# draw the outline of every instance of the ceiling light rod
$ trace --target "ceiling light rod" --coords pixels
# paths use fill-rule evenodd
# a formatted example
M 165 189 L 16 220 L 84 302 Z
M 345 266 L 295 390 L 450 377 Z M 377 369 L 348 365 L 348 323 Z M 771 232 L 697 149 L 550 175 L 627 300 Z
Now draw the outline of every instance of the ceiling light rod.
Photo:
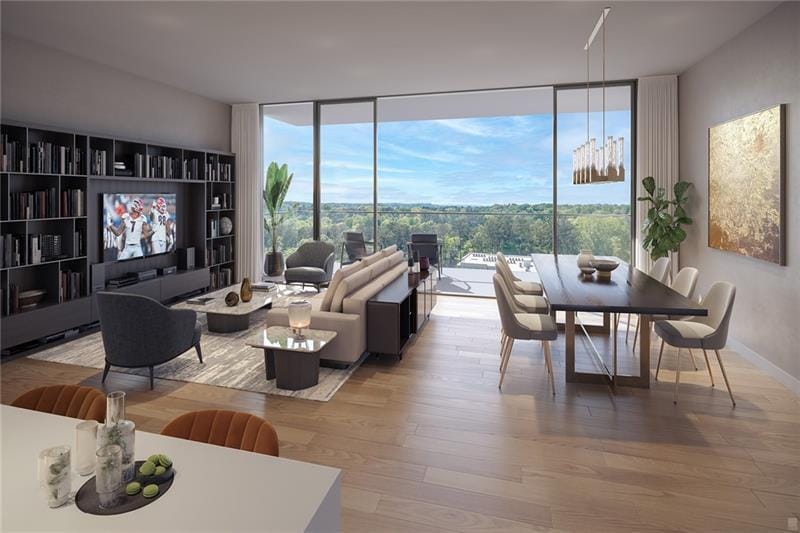
M 605 20 L 608 16 L 611 10 L 611 7 L 605 7 L 598 20 L 587 41 L 585 45 L 584 50 L 588 50 L 603 25 Z

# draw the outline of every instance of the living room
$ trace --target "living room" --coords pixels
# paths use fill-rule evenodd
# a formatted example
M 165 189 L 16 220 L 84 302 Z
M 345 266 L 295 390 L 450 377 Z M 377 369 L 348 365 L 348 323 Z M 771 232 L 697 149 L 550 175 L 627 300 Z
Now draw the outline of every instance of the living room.
M 800 106 L 800 2 L 782 2 L 27 2 L 2 0 L 0 279 L 2 530 L 383 531 L 563 530 L 568 531 L 797 531 L 800 514 L 800 306 L 796 127 Z

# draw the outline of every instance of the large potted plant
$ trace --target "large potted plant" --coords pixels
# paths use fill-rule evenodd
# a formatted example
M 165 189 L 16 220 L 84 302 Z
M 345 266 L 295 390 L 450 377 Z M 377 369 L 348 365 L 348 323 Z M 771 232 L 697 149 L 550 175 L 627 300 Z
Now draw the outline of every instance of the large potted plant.
M 271 251 L 267 253 L 267 275 L 272 276 L 278 276 L 282 274 L 284 269 L 284 262 L 282 253 L 277 250 L 278 244 L 278 231 L 285 215 L 280 211 L 294 175 L 288 172 L 288 165 L 284 164 L 279 167 L 277 163 L 272 161 L 267 169 L 263 197 L 268 212 L 264 220 L 265 230 L 271 234 Z
M 681 226 L 692 224 L 692 220 L 685 211 L 685 206 L 689 199 L 687 193 L 691 183 L 684 181 L 678 181 L 673 185 L 673 200 L 666 199 L 666 190 L 662 187 L 656 187 L 654 177 L 647 177 L 642 180 L 642 185 L 648 195 L 637 198 L 641 202 L 646 202 L 650 204 L 644 224 L 645 237 L 642 244 L 644 249 L 649 252 L 650 256 L 653 260 L 668 256 L 672 252 L 677 252 L 681 243 L 686 239 L 687 233 Z

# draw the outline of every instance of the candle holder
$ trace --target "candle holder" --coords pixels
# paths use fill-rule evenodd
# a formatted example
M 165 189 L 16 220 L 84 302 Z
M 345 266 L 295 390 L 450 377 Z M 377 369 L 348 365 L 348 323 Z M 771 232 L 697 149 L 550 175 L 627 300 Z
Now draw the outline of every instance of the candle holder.
M 122 478 L 124 482 L 132 481 L 135 476 L 135 422 L 125 419 L 125 392 L 117 391 L 107 395 L 107 402 L 106 419 L 105 424 L 100 426 L 97 431 L 97 449 L 110 445 L 118 445 L 122 451 Z
M 71 454 L 69 446 L 57 446 L 45 450 L 42 455 L 43 463 L 43 471 L 41 480 L 46 491 L 48 506 L 51 508 L 59 507 L 68 501 L 71 488 Z
M 99 448 L 96 453 L 95 480 L 99 506 L 105 509 L 112 508 L 118 505 L 122 499 L 123 478 L 122 465 L 123 455 L 122 448 L 118 445 L 113 444 Z
M 288 316 L 290 328 L 297 339 L 304 339 L 303 330 L 310 327 L 312 306 L 308 301 L 304 300 L 291 302 L 288 306 Z
M 78 423 L 76 427 L 75 449 L 76 461 L 75 469 L 79 475 L 84 476 L 91 474 L 94 470 L 96 458 L 95 451 L 96 453 L 97 431 L 98 423 L 94 420 L 88 420 Z

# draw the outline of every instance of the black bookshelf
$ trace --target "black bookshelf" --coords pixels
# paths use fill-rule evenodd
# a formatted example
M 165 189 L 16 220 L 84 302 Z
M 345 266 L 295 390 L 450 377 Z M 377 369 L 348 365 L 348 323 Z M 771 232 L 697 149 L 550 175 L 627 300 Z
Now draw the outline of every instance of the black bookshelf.
M 195 270 L 158 278 L 157 283 L 147 282 L 124 288 L 126 292 L 147 294 L 163 301 L 173 300 L 187 293 L 230 285 L 236 282 L 235 227 L 227 234 L 222 234 L 223 218 L 235 221 L 235 158 L 233 154 L 208 150 L 180 147 L 24 124 L 4 123 L 0 125 L 2 156 L 0 160 L 0 333 L 3 351 L 91 324 L 98 319 L 92 295 L 92 271 L 100 271 L 106 281 L 129 273 L 177 265 L 177 253 L 165 254 L 125 262 L 103 263 L 99 221 L 102 216 L 101 195 L 107 192 L 175 193 L 181 206 L 177 248 L 194 247 L 197 253 Z M 34 306 L 30 291 L 44 291 Z M 29 298 L 20 300 L 20 294 Z

